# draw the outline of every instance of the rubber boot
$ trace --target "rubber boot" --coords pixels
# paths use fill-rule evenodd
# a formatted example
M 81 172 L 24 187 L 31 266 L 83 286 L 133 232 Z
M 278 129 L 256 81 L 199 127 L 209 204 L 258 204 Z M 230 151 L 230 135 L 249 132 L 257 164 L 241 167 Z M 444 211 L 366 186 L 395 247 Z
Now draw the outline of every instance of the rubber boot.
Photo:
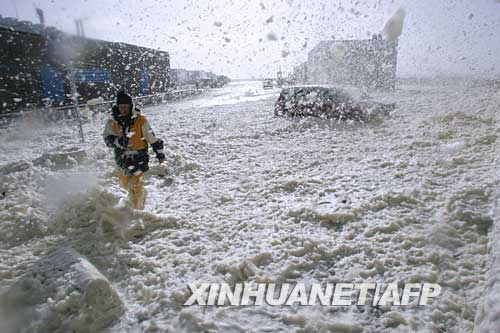
M 132 208 L 140 210 L 144 210 L 145 200 L 144 180 L 144 176 L 142 173 L 139 175 L 135 175 L 129 176 L 128 186 L 129 194 L 130 201 L 132 205 Z

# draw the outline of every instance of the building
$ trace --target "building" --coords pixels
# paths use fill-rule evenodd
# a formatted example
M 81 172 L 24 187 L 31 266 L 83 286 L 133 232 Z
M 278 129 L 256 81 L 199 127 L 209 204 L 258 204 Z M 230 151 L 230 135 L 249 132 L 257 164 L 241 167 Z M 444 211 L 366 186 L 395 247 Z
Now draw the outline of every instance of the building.
M 0 114 L 25 109 L 47 106 L 63 106 L 72 104 L 70 80 L 74 79 L 80 103 L 91 99 L 100 98 L 111 100 L 119 89 L 124 89 L 134 96 L 142 96 L 166 92 L 170 85 L 170 58 L 168 52 L 122 43 L 116 43 L 66 34 L 54 28 L 28 22 L 19 22 L 15 18 L 0 18 L 0 87 Z
M 307 62 L 304 62 L 294 67 L 293 72 L 293 78 L 295 83 L 302 84 L 308 84 L 309 82 L 307 72 Z
M 189 85 L 193 85 L 202 88 L 212 88 L 221 87 L 230 82 L 230 79 L 226 76 L 222 75 L 218 75 L 214 73 L 200 70 L 173 69 L 171 69 L 171 82 L 174 87 L 180 87 Z
M 380 36 L 376 35 L 372 39 L 364 40 L 330 40 L 321 42 L 309 52 L 307 62 L 296 67 L 294 71 L 294 75 L 300 84 L 342 84 L 386 90 L 394 89 L 396 78 L 397 54 L 397 41 L 393 41 L 383 40 Z

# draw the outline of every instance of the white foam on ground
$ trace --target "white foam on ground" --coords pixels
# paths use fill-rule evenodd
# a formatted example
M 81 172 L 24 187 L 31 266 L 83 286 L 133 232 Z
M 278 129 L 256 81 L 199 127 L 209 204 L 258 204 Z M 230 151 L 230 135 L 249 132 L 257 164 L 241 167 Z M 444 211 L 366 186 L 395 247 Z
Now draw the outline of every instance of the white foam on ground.
M 492 230 L 488 247 L 491 254 L 488 263 L 488 272 L 486 278 L 486 283 L 483 298 L 479 304 L 475 319 L 475 331 L 479 333 L 492 333 L 497 331 L 500 326 L 500 235 L 500 192 L 497 187 L 495 188 L 494 199 L 495 203 L 493 212 L 494 220 L 493 230 Z M 495 160 L 496 174 L 496 179 L 497 185 L 500 179 L 500 145 L 497 140 L 496 147 L 496 156 Z M 497 92 L 492 101 L 492 108 L 497 109 L 500 107 L 500 93 Z M 500 118 L 497 112 L 496 116 L 497 128 L 496 134 L 500 126 Z
M 145 179 L 149 196 L 145 213 L 132 212 L 119 203 L 126 196 L 112 176 L 113 156 L 101 141 L 103 121 L 85 124 L 86 144 L 79 144 L 77 125 L 43 128 L 26 136 L 10 131 L 0 132 L 0 140 L 5 159 L 0 165 L 0 181 L 7 194 L 0 202 L 0 287 L 19 281 L 29 265 L 61 245 L 69 245 L 84 255 L 121 295 L 127 311 L 110 330 L 114 332 L 154 330 L 184 332 L 204 331 L 245 332 L 258 328 L 270 331 L 419 331 L 472 331 L 480 299 L 491 278 L 487 277 L 496 175 L 493 159 L 496 153 L 496 104 L 491 85 L 442 83 L 433 81 L 428 84 L 413 82 L 400 86 L 396 93 L 385 96 L 398 104 L 394 114 L 374 124 L 340 123 L 314 119 L 286 119 L 273 116 L 274 95 L 245 96 L 246 92 L 258 88 L 256 83 L 240 83 L 210 92 L 214 94 L 143 110 L 157 134 L 166 140 L 167 166 L 157 167 L 152 158 L 152 171 Z M 255 307 L 183 308 L 188 282 L 307 282 L 437 282 L 443 286 L 442 295 L 426 307 L 340 308 L 318 307 Z M 68 176 L 68 185 L 75 174 L 79 184 L 93 184 L 68 193 L 55 210 L 46 208 L 46 183 Z M 63 148 L 74 161 L 55 154 Z M 475 320 L 488 326 L 488 318 Z M 81 148 L 85 155 L 73 154 Z

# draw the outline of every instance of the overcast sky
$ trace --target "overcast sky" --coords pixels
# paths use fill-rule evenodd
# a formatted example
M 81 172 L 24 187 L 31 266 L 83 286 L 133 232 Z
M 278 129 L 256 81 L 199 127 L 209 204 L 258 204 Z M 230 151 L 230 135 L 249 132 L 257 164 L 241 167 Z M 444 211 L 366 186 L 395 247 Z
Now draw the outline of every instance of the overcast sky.
M 86 36 L 113 41 L 120 41 L 168 51 L 171 55 L 172 68 L 203 69 L 225 74 L 235 78 L 274 76 L 280 65 L 285 72 L 307 58 L 307 54 L 319 41 L 334 38 L 339 39 L 368 38 L 382 30 L 385 21 L 399 7 L 406 9 L 406 18 L 399 44 L 398 75 L 432 75 L 438 73 L 500 74 L 500 0 L 393 0 L 340 0 L 273 0 L 211 0 L 207 1 L 183 0 L 105 0 L 0 0 L 0 15 L 17 17 L 22 20 L 37 21 L 34 8 L 39 7 L 45 11 L 46 23 L 71 33 L 76 33 L 74 19 L 83 18 Z

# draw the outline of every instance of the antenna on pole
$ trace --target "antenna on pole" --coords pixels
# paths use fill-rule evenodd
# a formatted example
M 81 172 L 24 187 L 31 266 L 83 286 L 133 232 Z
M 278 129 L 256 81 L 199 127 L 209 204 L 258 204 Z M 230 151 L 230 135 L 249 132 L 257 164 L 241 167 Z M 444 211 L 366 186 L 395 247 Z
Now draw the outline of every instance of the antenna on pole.
M 81 36 L 81 34 L 79 20 L 77 19 L 74 20 L 76 27 L 76 32 L 77 36 Z
M 83 20 L 81 19 L 79 20 L 80 26 L 81 36 L 84 37 L 85 37 L 85 33 L 84 29 Z
M 77 36 L 81 37 L 85 37 L 85 35 L 83 25 L 83 20 L 81 19 L 77 19 L 73 22 L 75 22 L 77 32 Z

